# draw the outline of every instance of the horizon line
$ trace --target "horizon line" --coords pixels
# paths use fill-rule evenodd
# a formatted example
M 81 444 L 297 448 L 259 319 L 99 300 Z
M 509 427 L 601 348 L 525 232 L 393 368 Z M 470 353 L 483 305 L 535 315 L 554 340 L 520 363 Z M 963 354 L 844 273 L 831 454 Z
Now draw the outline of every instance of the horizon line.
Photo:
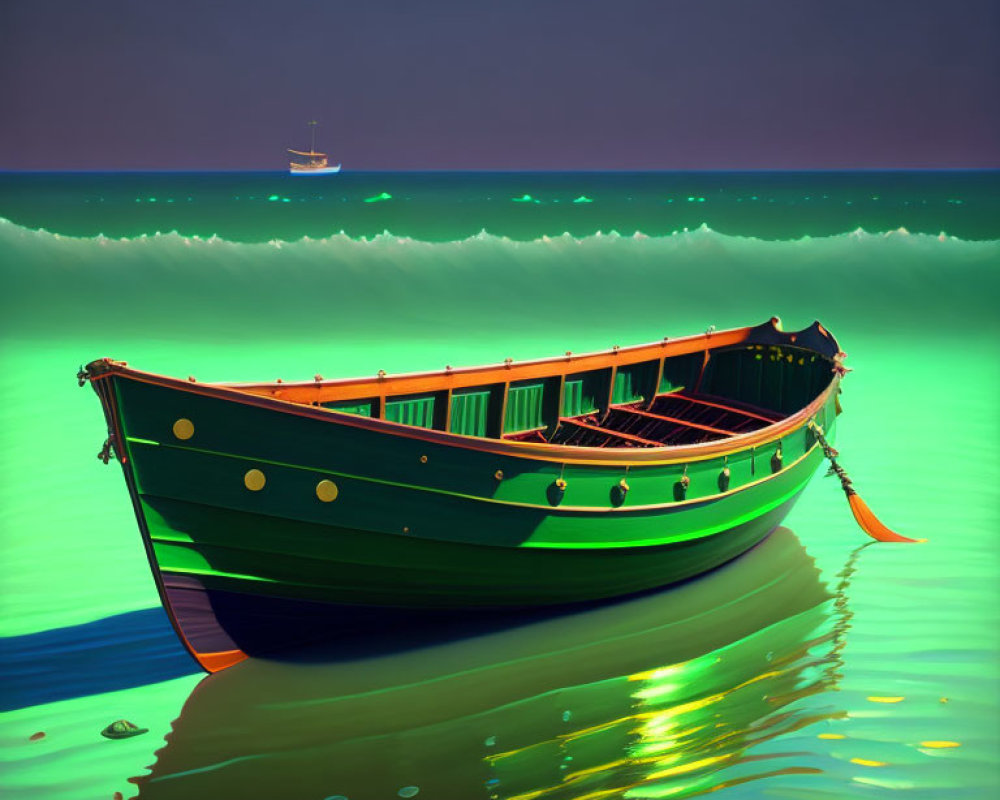
M 337 175 L 352 174 L 597 174 L 667 174 L 690 173 L 791 173 L 926 172 L 1000 172 L 999 166 L 948 167 L 830 167 L 816 168 L 812 167 L 670 168 L 629 169 L 579 168 L 538 169 L 524 168 L 415 168 L 394 169 L 386 168 L 343 170 Z M 200 168 L 49 168 L 34 169 L 8 168 L 0 167 L 0 174 L 256 174 L 289 175 L 288 170 L 280 169 L 248 168 L 204 169 Z M 326 177 L 335 181 L 335 175 Z

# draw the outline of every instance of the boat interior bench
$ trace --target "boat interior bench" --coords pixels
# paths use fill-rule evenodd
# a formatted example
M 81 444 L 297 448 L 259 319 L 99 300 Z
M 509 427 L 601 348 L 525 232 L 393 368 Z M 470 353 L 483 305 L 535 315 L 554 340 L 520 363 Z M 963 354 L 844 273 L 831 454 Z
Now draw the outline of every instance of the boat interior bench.
M 603 416 L 594 413 L 578 417 L 561 417 L 559 426 L 547 441 L 554 444 L 590 447 L 650 447 L 700 443 L 758 430 L 785 416 L 766 409 L 741 407 L 713 398 L 687 393 L 671 393 L 655 397 L 652 403 L 636 402 L 611 406 Z

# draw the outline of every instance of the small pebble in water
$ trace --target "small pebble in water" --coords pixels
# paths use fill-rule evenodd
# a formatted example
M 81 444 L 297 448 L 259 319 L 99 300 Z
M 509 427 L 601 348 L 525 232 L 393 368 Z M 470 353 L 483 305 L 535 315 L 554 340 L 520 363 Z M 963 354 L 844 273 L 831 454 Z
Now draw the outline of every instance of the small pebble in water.
M 415 786 L 406 786 L 401 788 L 398 792 L 399 797 L 404 798 L 411 798 L 416 796 L 419 792 L 419 787 Z
M 29 738 L 30 741 L 37 741 L 42 739 L 46 736 L 45 732 L 40 731 L 31 735 Z
M 123 796 L 121 792 L 117 791 L 113 793 L 113 800 L 123 800 Z
M 141 728 L 126 720 L 119 720 L 111 724 L 101 731 L 101 735 L 110 739 L 121 739 L 143 734 L 143 733 L 148 732 L 148 728 Z
M 562 713 L 562 721 L 567 722 L 571 721 L 572 715 L 572 711 L 567 710 Z
M 484 742 L 486 746 L 491 747 L 496 746 L 496 736 L 490 736 Z

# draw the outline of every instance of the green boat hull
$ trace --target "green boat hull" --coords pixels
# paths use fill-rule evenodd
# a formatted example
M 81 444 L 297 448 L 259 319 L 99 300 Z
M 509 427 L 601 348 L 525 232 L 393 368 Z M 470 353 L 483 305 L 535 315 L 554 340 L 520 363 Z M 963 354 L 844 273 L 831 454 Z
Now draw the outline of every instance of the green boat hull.
M 479 621 L 465 636 L 424 624 L 402 638 L 420 647 L 404 647 L 396 633 L 366 637 L 391 640 L 392 658 L 354 652 L 344 660 L 340 641 L 282 659 L 252 660 L 204 679 L 186 701 L 149 773 L 136 779 L 141 798 L 284 797 L 293 785 L 298 797 L 396 797 L 400 787 L 416 784 L 422 796 L 463 800 L 483 796 L 483 786 L 500 786 L 502 796 L 579 797 L 641 782 L 653 792 L 664 787 L 662 760 L 642 758 L 652 750 L 683 767 L 670 786 L 687 785 L 694 773 L 702 785 L 762 737 L 802 726 L 801 715 L 787 705 L 807 694 L 832 687 L 838 675 L 830 597 L 811 558 L 789 530 L 779 529 L 738 561 L 679 587 L 542 620 L 533 615 L 529 624 L 496 627 Z M 408 758 L 384 758 L 402 746 Z M 636 730 L 645 732 L 640 750 Z M 690 732 L 679 743 L 676 731 Z M 252 752 L 257 758 L 232 758 Z
M 230 389 L 116 369 L 95 379 L 163 603 L 185 644 L 207 669 L 223 668 L 249 652 L 264 652 L 328 629 L 330 622 L 371 619 L 382 612 L 556 607 L 645 591 L 707 572 L 753 547 L 779 525 L 824 458 L 812 425 L 832 436 L 836 417 L 836 381 L 772 436 L 734 437 L 732 446 L 646 449 L 519 448 L 501 440 L 454 436 L 280 401 L 248 397 Z

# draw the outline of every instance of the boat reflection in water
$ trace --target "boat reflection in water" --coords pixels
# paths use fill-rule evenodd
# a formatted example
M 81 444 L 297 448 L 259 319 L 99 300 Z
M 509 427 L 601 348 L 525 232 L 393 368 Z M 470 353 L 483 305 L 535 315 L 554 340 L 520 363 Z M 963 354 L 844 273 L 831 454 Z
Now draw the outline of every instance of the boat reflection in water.
M 349 799 L 412 797 L 507 800 L 684 797 L 767 776 L 818 773 L 807 753 L 777 753 L 767 742 L 834 713 L 797 700 L 832 687 L 838 662 L 836 610 L 817 569 L 792 532 L 782 528 L 735 562 L 673 589 L 549 618 L 533 616 L 446 639 L 439 628 L 409 638 L 411 648 L 367 655 L 326 650 L 303 651 L 283 661 L 252 659 L 204 679 L 189 697 L 149 775 L 136 778 L 140 797 L 345 798 Z

